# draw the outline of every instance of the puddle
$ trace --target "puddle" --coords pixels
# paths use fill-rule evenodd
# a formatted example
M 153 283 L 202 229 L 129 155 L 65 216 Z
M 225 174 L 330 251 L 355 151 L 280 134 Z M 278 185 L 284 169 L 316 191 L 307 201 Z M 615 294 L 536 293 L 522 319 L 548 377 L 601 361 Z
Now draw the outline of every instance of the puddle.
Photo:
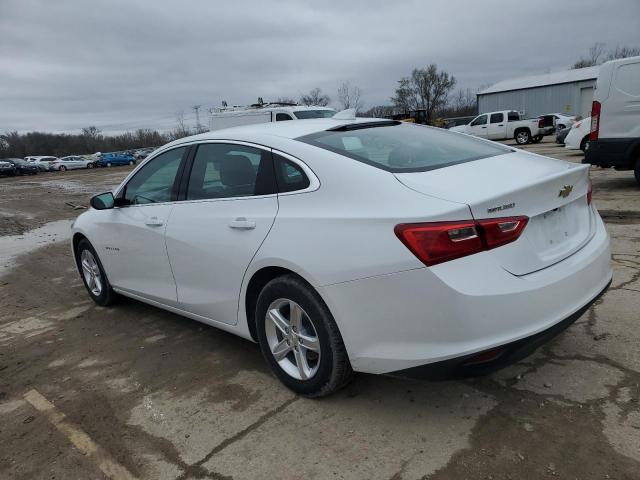
M 0 277 L 7 273 L 14 264 L 16 258 L 19 256 L 45 246 L 58 242 L 68 240 L 71 236 L 71 231 L 70 226 L 73 220 L 60 220 L 45 224 L 44 226 L 28 231 L 21 235 L 0 236 Z

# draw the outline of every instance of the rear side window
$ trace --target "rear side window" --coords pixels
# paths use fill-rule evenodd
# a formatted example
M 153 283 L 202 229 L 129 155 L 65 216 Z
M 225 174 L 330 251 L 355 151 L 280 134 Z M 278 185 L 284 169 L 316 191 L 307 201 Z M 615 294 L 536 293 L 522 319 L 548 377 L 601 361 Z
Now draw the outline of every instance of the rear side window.
M 293 120 L 293 118 L 289 115 L 285 113 L 277 113 L 276 116 L 276 121 L 284 121 Z
M 199 145 L 193 163 L 188 184 L 186 199 L 191 200 L 254 196 L 270 194 L 276 191 L 272 159 L 271 153 L 251 147 L 241 145 L 212 143 Z
M 640 96 L 640 63 L 633 63 L 629 64 L 623 65 L 617 69 L 615 84 L 617 89 L 632 96 Z
M 310 183 L 309 179 L 300 166 L 278 155 L 274 155 L 277 182 L 278 186 L 278 191 L 282 193 L 306 189 L 309 187 Z
M 304 142 L 348 157 L 391 172 L 415 172 L 431 170 L 456 164 L 511 152 L 510 148 L 489 143 L 471 136 L 457 134 L 442 129 L 397 122 L 392 124 L 381 122 L 381 126 L 368 125 L 364 127 L 353 124 L 339 130 L 317 132 L 297 139 Z
M 502 113 L 495 113 L 490 115 L 490 122 L 491 124 L 498 123 L 502 123 L 504 120 L 504 114 Z

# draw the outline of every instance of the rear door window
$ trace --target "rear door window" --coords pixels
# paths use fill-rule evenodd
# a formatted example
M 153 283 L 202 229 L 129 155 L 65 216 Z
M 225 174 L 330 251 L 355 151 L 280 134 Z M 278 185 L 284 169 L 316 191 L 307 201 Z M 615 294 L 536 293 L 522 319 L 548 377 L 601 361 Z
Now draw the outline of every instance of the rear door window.
M 277 113 L 276 116 L 276 121 L 284 121 L 293 120 L 293 118 L 289 115 L 285 113 Z
M 504 120 L 504 114 L 502 113 L 492 113 L 490 117 L 490 122 L 491 124 L 498 123 L 502 123 Z
M 198 146 L 189 178 L 186 200 L 215 199 L 220 198 L 241 197 L 271 194 L 276 192 L 272 156 L 270 152 L 243 145 L 216 143 L 206 143 Z

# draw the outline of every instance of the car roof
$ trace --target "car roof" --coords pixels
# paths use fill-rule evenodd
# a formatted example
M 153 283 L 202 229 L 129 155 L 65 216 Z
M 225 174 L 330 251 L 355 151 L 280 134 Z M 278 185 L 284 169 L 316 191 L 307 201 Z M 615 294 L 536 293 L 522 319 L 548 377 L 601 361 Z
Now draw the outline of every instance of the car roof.
M 348 120 L 331 118 L 323 118 L 321 119 L 310 119 L 281 122 L 269 122 L 222 129 L 182 138 L 167 144 L 164 148 L 197 141 L 220 140 L 252 141 L 254 137 L 274 137 L 292 139 L 338 127 L 357 124 L 368 123 L 391 122 L 387 119 L 371 118 L 357 118 Z

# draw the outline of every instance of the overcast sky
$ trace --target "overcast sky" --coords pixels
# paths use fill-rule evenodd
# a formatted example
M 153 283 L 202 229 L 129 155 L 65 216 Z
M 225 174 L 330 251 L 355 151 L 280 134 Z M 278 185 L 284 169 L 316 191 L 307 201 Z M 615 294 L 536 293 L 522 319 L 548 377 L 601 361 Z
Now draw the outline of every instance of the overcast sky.
M 267 100 L 283 96 L 296 97 L 318 85 L 334 99 L 339 83 L 348 80 L 362 89 L 365 108 L 378 104 L 388 104 L 397 80 L 415 68 L 433 63 L 455 75 L 459 87 L 474 88 L 509 78 L 565 69 L 588 51 L 595 41 L 605 42 L 609 48 L 620 45 L 640 46 L 640 0 L 525 1 L 469 0 L 355 0 L 325 1 L 281 0 L 275 1 L 147 0 L 0 0 L 0 133 L 9 130 L 77 131 L 84 126 L 95 125 L 107 132 L 145 127 L 167 129 L 175 125 L 176 112 L 185 111 L 188 123 L 194 123 L 193 105 L 202 104 L 204 121 L 207 108 L 226 100 L 231 104 L 253 103 L 260 96 Z

